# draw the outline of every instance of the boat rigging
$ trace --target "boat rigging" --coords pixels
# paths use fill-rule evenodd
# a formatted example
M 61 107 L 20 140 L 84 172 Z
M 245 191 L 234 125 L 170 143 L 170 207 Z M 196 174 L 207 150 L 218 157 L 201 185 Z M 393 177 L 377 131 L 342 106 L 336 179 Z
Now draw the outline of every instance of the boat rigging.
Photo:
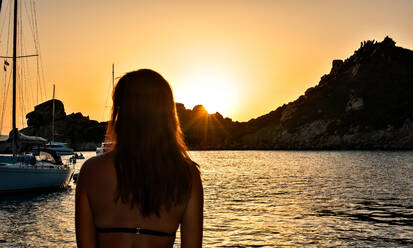
M 38 157 L 32 154 L 27 154 L 27 151 L 23 150 L 24 146 L 18 145 L 21 143 L 44 144 L 46 140 L 40 137 L 32 137 L 19 133 L 16 123 L 16 107 L 17 101 L 16 97 L 17 85 L 17 68 L 18 22 L 18 0 L 14 0 L 13 19 L 13 34 L 12 79 L 13 84 L 12 91 L 13 95 L 12 100 L 12 131 L 10 132 L 9 139 L 12 144 L 12 150 L 13 156 L 0 156 L 0 193 L 40 190 L 54 188 L 59 188 L 66 187 L 72 178 L 74 171 L 74 166 L 70 164 L 63 164 L 61 157 L 56 151 L 49 148 L 40 148 Z M 9 63 L 5 60 L 5 72 Z M 20 39 L 20 47 L 24 46 Z M 20 55 L 22 59 L 26 55 Z M 7 89 L 4 96 L 7 96 Z
M 37 22 L 37 16 L 35 0 L 18 1 L 12 0 L 10 1 L 0 1 L 0 60 L 3 64 L 3 69 L 0 75 L 0 92 L 1 96 L 0 105 L 0 134 L 16 128 L 22 128 L 26 126 L 25 117 L 26 113 L 41 101 L 46 100 L 44 69 L 40 52 L 39 34 Z M 16 80 L 20 83 L 15 84 Z M 11 95 L 10 91 L 14 92 Z M 7 125 L 10 122 L 11 126 Z M 12 108 L 13 103 L 15 107 Z

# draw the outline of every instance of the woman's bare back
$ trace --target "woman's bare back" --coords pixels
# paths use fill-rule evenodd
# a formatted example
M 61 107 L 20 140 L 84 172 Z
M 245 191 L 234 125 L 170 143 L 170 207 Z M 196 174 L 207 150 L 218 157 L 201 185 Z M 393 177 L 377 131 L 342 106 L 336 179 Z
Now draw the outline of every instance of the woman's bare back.
M 79 178 L 77 189 L 77 194 L 81 194 L 77 198 L 82 199 L 81 195 L 85 193 L 93 223 L 95 228 L 143 228 L 168 233 L 175 233 L 184 218 L 185 210 L 185 206 L 175 206 L 168 210 L 162 208 L 159 217 L 153 214 L 148 217 L 142 216 L 138 208 L 131 208 L 129 204 L 122 203 L 120 199 L 116 202 L 114 200 L 117 184 L 116 173 L 114 163 L 114 153 L 110 152 L 90 159 L 83 165 Z M 131 233 L 100 233 L 95 231 L 91 236 L 96 235 L 96 247 L 172 247 L 174 242 L 175 236 L 158 236 L 141 234 L 139 235 Z

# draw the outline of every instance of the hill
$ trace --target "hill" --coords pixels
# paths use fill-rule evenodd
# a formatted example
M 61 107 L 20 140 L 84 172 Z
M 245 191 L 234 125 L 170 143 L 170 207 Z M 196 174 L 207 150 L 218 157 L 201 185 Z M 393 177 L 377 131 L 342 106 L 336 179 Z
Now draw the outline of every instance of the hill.
M 245 134 L 237 140 L 238 148 L 259 149 L 413 149 L 413 51 L 395 46 L 395 42 L 387 36 L 382 42 L 368 41 L 362 42 L 360 48 L 351 56 L 345 60 L 334 60 L 329 74 L 322 76 L 318 85 L 309 89 L 295 101 L 282 106 L 268 114 L 248 122 L 251 132 Z

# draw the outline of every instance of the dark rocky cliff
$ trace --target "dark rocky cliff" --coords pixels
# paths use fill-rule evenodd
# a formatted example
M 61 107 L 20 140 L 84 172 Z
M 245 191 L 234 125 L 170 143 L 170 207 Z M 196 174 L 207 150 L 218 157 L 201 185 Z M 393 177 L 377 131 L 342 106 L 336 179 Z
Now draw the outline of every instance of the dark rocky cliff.
M 322 76 L 318 85 L 309 89 L 295 101 L 283 106 L 268 114 L 248 122 L 247 126 L 254 127 L 252 132 L 247 133 L 237 140 L 237 148 L 286 149 L 413 149 L 413 51 L 395 46 L 395 42 L 387 36 L 382 42 L 368 41 L 362 43 L 360 48 L 350 57 L 343 61 L 334 59 L 332 68 L 329 74 Z
M 187 145 L 192 149 L 413 149 L 413 51 L 395 46 L 395 42 L 387 36 L 382 42 L 369 41 L 363 42 L 353 55 L 345 60 L 333 60 L 331 72 L 323 76 L 317 86 L 310 88 L 296 100 L 284 105 L 265 115 L 247 122 L 234 122 L 218 113 L 208 114 L 200 104 L 192 109 L 186 109 L 183 104 L 177 103 L 177 109 Z M 80 113 L 65 115 L 63 103 L 57 100 L 55 127 L 58 141 L 66 142 L 79 150 L 92 149 L 104 139 L 106 124 L 91 120 Z M 51 139 L 51 100 L 36 107 L 34 111 L 27 115 L 29 127 L 21 131 L 26 134 Z

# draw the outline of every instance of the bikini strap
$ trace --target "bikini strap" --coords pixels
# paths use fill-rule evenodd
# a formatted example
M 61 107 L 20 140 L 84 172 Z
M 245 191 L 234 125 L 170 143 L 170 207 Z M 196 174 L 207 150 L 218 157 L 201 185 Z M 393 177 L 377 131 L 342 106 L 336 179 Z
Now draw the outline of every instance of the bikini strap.
M 145 229 L 141 228 L 109 228 L 101 228 L 97 227 L 96 230 L 101 233 L 133 233 L 137 235 L 144 234 L 144 235 L 163 236 L 175 236 L 175 233 L 170 233 L 162 232 L 154 230 Z

